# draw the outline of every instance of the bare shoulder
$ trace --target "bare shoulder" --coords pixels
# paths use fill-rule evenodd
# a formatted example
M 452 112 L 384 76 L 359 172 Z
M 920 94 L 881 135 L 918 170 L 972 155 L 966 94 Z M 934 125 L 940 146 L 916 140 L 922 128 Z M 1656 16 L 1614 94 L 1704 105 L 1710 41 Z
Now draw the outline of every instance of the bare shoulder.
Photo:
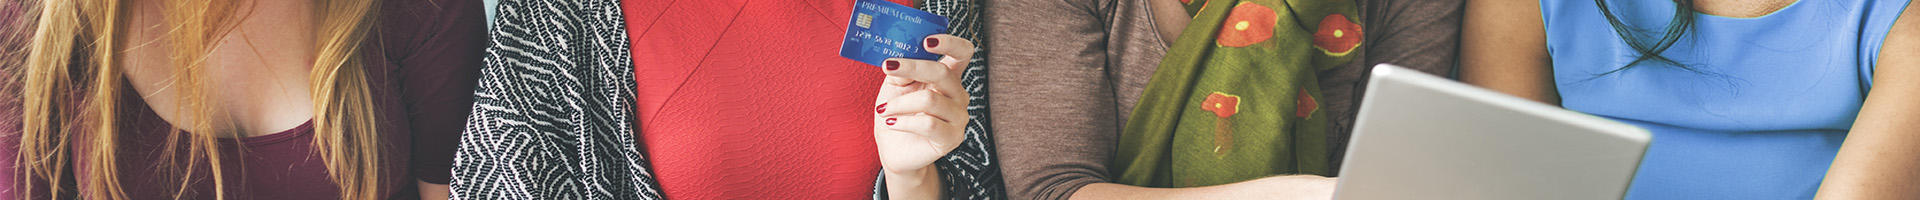
M 1883 42 L 1876 71 L 1876 76 L 1885 75 L 1912 77 L 1902 75 L 1920 75 L 1920 70 L 1908 69 L 1915 65 L 1920 65 L 1920 58 L 1916 58 L 1920 53 L 1916 48 L 1920 48 L 1920 7 L 1914 6 L 1909 2 L 1892 26 Z
M 1558 97 L 1553 84 L 1550 58 L 1547 52 L 1546 34 L 1540 2 L 1533 0 L 1469 0 L 1467 4 L 1462 26 L 1459 66 L 1459 78 L 1464 82 L 1496 91 L 1557 105 Z
M 1920 6 L 1914 6 L 1910 1 L 1902 12 L 1899 18 L 1895 22 L 1893 26 L 1893 30 L 1889 35 L 1899 35 L 1907 37 L 1908 40 L 1911 40 L 1911 36 L 1920 35 Z

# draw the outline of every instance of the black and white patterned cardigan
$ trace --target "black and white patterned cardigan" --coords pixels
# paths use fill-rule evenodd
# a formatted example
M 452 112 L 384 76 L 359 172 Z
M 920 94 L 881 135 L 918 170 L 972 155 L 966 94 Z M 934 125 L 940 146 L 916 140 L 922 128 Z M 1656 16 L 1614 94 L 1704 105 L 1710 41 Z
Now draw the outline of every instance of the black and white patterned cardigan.
M 630 49 L 618 0 L 501 0 L 497 8 L 497 17 L 490 33 L 491 41 L 472 112 L 455 159 L 452 186 L 454 199 L 665 199 L 652 176 L 645 152 L 635 137 L 635 85 Z M 959 148 L 935 163 L 954 199 L 1006 199 L 999 167 L 993 151 L 986 106 L 985 68 L 986 50 L 981 49 L 963 75 L 963 85 L 972 96 L 965 140 Z M 922 8 L 953 19 L 953 34 L 980 42 L 978 3 L 970 0 L 924 0 Z M 883 184 L 875 184 L 875 198 L 885 198 Z

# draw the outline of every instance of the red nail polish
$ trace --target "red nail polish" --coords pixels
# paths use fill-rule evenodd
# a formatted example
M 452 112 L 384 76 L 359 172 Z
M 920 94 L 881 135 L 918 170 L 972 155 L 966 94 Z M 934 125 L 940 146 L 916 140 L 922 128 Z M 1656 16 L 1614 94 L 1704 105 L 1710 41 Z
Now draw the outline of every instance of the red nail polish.
M 893 70 L 897 70 L 901 64 L 897 61 L 893 60 L 889 60 L 885 62 L 886 70 L 892 71 Z
M 889 125 L 890 126 L 895 124 L 897 120 L 896 118 L 889 118 L 885 120 L 885 124 Z
M 884 112 L 886 109 L 886 103 L 882 103 L 876 107 L 876 113 L 884 113 Z
M 926 38 L 925 44 L 926 43 L 926 48 L 934 48 L 938 46 L 939 42 L 939 40 L 935 38 Z

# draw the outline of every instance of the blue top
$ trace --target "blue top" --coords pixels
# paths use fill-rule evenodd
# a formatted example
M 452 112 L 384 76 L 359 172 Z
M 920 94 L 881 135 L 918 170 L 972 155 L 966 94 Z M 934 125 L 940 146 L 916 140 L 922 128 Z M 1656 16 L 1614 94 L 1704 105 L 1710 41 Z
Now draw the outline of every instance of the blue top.
M 1693 72 L 1667 63 L 1651 62 L 1606 75 L 1639 57 L 1617 34 L 1592 0 L 1542 0 L 1541 4 L 1549 54 L 1552 58 L 1555 82 L 1564 107 L 1641 126 L 1652 131 L 1654 138 L 1628 192 L 1628 199 L 1811 199 L 1863 104 L 1883 39 L 1908 2 L 1901 0 L 1802 0 L 1769 15 L 1752 18 L 1737 18 L 1695 13 L 1695 26 L 1662 55 L 1698 70 Z M 1652 33 L 1639 36 L 1656 42 L 1671 19 L 1675 5 L 1670 1 L 1611 1 L 1609 8 L 1625 23 Z

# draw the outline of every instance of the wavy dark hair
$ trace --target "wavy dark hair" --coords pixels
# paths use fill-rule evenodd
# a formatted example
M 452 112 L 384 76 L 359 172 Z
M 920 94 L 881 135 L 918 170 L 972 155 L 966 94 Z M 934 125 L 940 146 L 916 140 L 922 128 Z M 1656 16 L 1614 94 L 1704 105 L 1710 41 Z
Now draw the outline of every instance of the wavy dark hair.
M 1628 69 L 1648 61 L 1671 64 L 1680 68 L 1698 73 L 1704 72 L 1661 55 L 1665 51 L 1671 47 L 1693 26 L 1695 15 L 1693 0 L 1673 0 L 1676 4 L 1673 16 L 1659 38 L 1649 41 L 1655 38 L 1643 37 L 1638 37 L 1650 31 L 1628 25 L 1612 12 L 1605 0 L 1594 0 L 1598 7 L 1618 36 L 1622 38 L 1639 56 L 1633 61 L 1619 68 L 1600 74 L 1605 75 Z

